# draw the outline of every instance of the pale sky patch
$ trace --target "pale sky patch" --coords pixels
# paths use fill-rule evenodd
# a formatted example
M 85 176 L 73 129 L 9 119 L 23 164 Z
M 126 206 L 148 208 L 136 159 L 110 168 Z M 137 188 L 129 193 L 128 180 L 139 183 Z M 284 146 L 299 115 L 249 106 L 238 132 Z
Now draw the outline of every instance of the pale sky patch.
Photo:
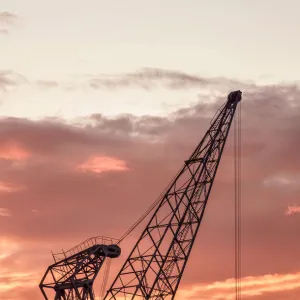
M 279 3 L 270 0 L 246 2 L 236 0 L 222 1 L 163 1 L 155 0 L 146 4 L 136 0 L 130 0 L 125 3 L 119 1 L 87 0 L 84 4 L 68 0 L 62 1 L 54 0 L 48 3 L 42 3 L 34 0 L 22 1 L 2 0 L 6 11 L 24 20 L 19 30 L 0 40 L 1 55 L 0 64 L 3 69 L 23 75 L 31 84 L 19 86 L 3 96 L 0 113 L 5 115 L 38 119 L 49 115 L 68 118 L 72 118 L 92 113 L 112 115 L 123 113 L 159 115 L 165 115 L 175 108 L 187 106 L 199 100 L 197 95 L 203 87 L 195 86 L 194 90 L 173 91 L 159 90 L 150 92 L 133 87 L 126 90 L 118 90 L 113 93 L 103 89 L 96 91 L 77 81 L 81 78 L 103 74 L 117 74 L 131 73 L 142 68 L 157 68 L 182 71 L 188 74 L 198 74 L 202 77 L 221 77 L 232 78 L 243 81 L 250 79 L 258 83 L 270 83 L 298 80 L 300 43 L 298 32 L 300 21 L 298 16 L 299 2 L 295 0 Z M 227 84 L 225 93 L 229 92 L 233 87 Z M 272 5 L 272 15 L 268 8 Z
M 209 102 L 220 96 L 227 96 L 228 92 L 251 84 L 242 83 L 237 81 L 223 78 L 203 78 L 196 74 L 188 74 L 175 70 L 151 69 L 147 68 L 127 73 L 99 75 L 79 76 L 68 81 L 42 80 L 34 81 L 30 79 L 26 85 L 20 86 L 9 94 L 7 94 L 2 104 L 2 114 L 7 116 L 26 117 L 33 119 L 40 119 L 50 115 L 67 120 L 96 113 L 112 116 L 127 113 L 138 116 L 145 115 L 155 115 L 165 116 L 178 109 L 190 106 L 200 101 Z M 18 101 L 27 94 L 26 101 Z
M 16 22 L 18 18 L 16 15 L 7 11 L 0 11 L 0 34 L 7 34 L 11 28 Z
M 299 67 L 298 58 L 300 47 L 298 36 L 299 21 L 298 14 L 299 2 L 295 0 L 284 2 L 276 2 L 269 0 L 248 2 L 233 0 L 225 1 L 219 0 L 209 1 L 163 1 L 155 0 L 145 4 L 137 0 L 108 2 L 104 1 L 87 0 L 83 6 L 81 2 L 54 0 L 48 3 L 41 3 L 34 0 L 18 1 L 3 0 L 3 5 L 7 10 L 22 16 L 26 21 L 21 31 L 5 45 L 3 55 L 6 59 L 5 66 L 18 66 L 18 70 L 29 75 L 56 74 L 71 74 L 80 73 L 84 68 L 86 72 L 116 72 L 144 66 L 157 66 L 165 68 L 176 68 L 189 72 L 202 71 L 207 75 L 217 74 L 222 76 L 250 78 L 272 77 L 281 80 L 293 80 L 297 76 Z M 22 42 L 22 54 L 17 50 Z M 8 50 L 12 59 L 7 60 Z M 272 14 L 268 11 L 272 4 Z M 278 19 L 284 20 L 278 24 Z
M 6 116 L 25 117 L 37 120 L 49 116 L 53 116 L 70 120 L 82 116 L 87 116 L 92 114 L 99 113 L 109 116 L 115 116 L 121 113 L 128 113 L 140 116 L 145 114 L 150 115 L 166 115 L 178 108 L 185 107 L 199 101 L 198 95 L 200 94 L 198 90 L 180 91 L 170 91 L 159 88 L 150 92 L 139 89 L 127 88 L 124 90 L 117 92 L 105 90 L 96 90 L 89 87 L 78 88 L 69 91 L 61 88 L 56 88 L 38 89 L 34 86 L 27 85 L 19 88 L 8 96 L 6 97 L 1 106 L 1 113 Z M 26 101 L 18 101 L 26 96 Z

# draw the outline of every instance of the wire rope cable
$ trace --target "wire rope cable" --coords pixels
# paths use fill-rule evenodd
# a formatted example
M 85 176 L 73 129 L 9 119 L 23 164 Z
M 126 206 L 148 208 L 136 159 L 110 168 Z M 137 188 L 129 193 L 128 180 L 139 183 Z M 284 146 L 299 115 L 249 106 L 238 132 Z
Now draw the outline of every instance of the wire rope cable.
M 105 262 L 105 266 L 104 273 L 100 290 L 99 296 L 99 300 L 104 299 L 105 293 L 106 288 L 109 274 L 111 262 L 111 260 L 110 258 L 106 258 Z
M 235 286 L 235 290 L 236 300 L 240 300 L 242 297 L 242 284 L 241 280 L 242 266 L 242 252 L 241 247 L 242 237 L 241 233 L 242 215 L 242 208 L 241 204 L 242 200 L 241 191 L 241 138 L 241 102 L 238 107 L 238 112 L 237 116 L 234 121 L 234 183 L 234 187 L 235 209 L 235 279 L 236 281 Z

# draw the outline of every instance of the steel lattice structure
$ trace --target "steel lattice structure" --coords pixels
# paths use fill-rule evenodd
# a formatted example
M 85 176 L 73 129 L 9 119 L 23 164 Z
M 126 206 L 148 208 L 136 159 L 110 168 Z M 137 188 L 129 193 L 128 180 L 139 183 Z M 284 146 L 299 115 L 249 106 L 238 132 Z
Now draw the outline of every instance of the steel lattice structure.
M 58 255 L 54 256 L 55 263 L 49 266 L 39 285 L 45 299 L 48 300 L 46 293 L 46 289 L 52 289 L 55 300 L 94 300 L 93 283 L 101 268 L 106 258 L 115 258 L 119 256 L 122 250 L 116 245 L 97 244 L 97 238 L 93 238 L 86 241 L 66 252 L 61 253 L 66 257 L 56 262 Z M 71 254 L 68 256 L 65 254 Z
M 167 189 L 150 220 L 104 298 L 107 300 L 114 299 L 174 299 L 176 293 L 202 220 L 221 157 L 237 106 L 241 99 L 242 91 L 236 91 L 229 94 L 226 102 L 212 121 L 211 125 L 201 141 Z

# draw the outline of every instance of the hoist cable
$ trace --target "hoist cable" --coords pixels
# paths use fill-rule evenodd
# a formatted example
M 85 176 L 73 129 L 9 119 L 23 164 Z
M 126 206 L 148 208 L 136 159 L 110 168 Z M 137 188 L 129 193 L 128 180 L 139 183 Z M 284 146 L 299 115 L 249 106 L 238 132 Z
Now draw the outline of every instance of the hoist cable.
M 141 224 L 144 220 L 154 209 L 161 201 L 166 192 L 170 187 L 171 184 L 173 183 L 174 179 L 172 179 L 167 186 L 159 196 L 144 213 L 126 232 L 122 235 L 117 244 L 119 244 L 133 231 Z M 176 177 L 177 177 L 181 170 L 176 174 L 175 178 Z
M 106 287 L 108 279 L 109 271 L 110 269 L 111 259 L 107 257 L 105 262 L 105 266 L 104 273 L 100 290 L 99 299 L 99 300 L 104 299 Z
M 240 300 L 242 297 L 242 270 L 242 155 L 241 157 L 242 145 L 242 126 L 241 107 L 242 107 L 240 103 L 239 108 L 239 157 L 239 197 L 240 201 L 239 210 L 239 219 L 240 217 L 239 224 L 239 241 L 240 245 L 239 258 L 239 270 L 240 286 L 239 291 L 240 289 Z
M 235 119 L 234 124 L 234 178 L 235 184 L 234 182 L 235 205 L 235 277 L 236 281 L 235 288 L 236 300 L 241 300 L 241 277 L 242 265 L 241 260 L 242 256 L 241 247 L 241 224 L 242 220 L 241 201 L 241 102 L 238 107 L 238 113 Z

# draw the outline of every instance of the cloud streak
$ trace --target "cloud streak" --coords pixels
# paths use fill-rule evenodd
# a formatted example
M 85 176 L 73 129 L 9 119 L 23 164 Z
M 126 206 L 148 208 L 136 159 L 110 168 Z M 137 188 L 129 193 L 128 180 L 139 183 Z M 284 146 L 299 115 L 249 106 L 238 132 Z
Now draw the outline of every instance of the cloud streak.
M 59 83 L 56 81 L 44 80 L 40 80 L 36 82 L 37 86 L 42 89 L 48 89 L 55 88 L 59 86 Z
M 6 11 L 2 11 L 1 13 L 0 11 L 0 24 L 14 24 L 16 22 L 17 18 L 18 17 L 14 14 Z
M 205 88 L 228 85 L 232 86 L 237 84 L 238 81 L 221 78 L 206 78 L 196 75 L 192 75 L 176 70 L 170 70 L 155 68 L 144 68 L 135 72 L 116 75 L 104 75 L 95 76 L 89 80 L 89 85 L 95 89 L 117 89 L 127 87 L 142 88 L 147 90 L 162 87 L 178 90 L 178 89 L 199 88 Z
M 255 297 L 270 293 L 274 295 L 277 292 L 288 292 L 300 289 L 300 273 L 295 273 L 291 274 L 271 274 L 260 276 L 248 276 L 241 279 L 242 296 L 248 299 L 255 299 Z M 220 282 L 220 281 L 212 283 L 200 284 L 184 289 L 184 288 L 180 290 L 177 297 L 182 300 L 191 299 L 196 299 L 231 300 L 235 300 L 235 279 L 233 278 Z
M 0 34 L 7 34 L 12 27 L 14 25 L 15 25 L 18 19 L 18 16 L 15 14 L 11 13 L 7 11 L 4 11 L 0 12 Z
M 19 191 L 23 189 L 24 189 L 24 187 L 15 185 L 16 184 L 5 182 L 1 182 L 0 180 L 0 193 L 11 193 Z
M 284 213 L 288 216 L 295 214 L 300 213 L 300 206 L 292 205 L 294 206 L 288 206 L 287 211 Z
M 83 75 L 77 76 L 77 80 L 71 80 L 67 82 L 60 82 L 56 80 L 39 80 L 33 83 L 41 89 L 62 88 L 72 91 L 79 88 L 92 88 L 93 90 L 114 91 L 118 91 L 125 88 L 150 90 L 159 89 L 178 90 L 201 89 L 205 90 L 205 96 L 210 97 L 212 91 L 218 92 L 222 90 L 234 89 L 238 88 L 255 86 L 250 82 L 241 82 L 237 80 L 220 77 L 211 77 L 213 78 L 202 77 L 196 74 L 190 74 L 177 70 L 172 70 L 156 68 L 143 68 L 132 72 L 116 74 L 109 74 Z M 210 93 L 206 92 L 210 89 Z
M 5 208 L 0 208 L 0 217 L 11 217 L 12 216 L 11 211 Z
M 89 159 L 85 163 L 81 164 L 78 166 L 78 170 L 85 172 L 102 173 L 102 172 L 113 171 L 127 171 L 128 169 L 126 162 L 115 158 L 104 156 L 96 156 Z
M 10 70 L 0 70 L 0 101 L 3 100 L 3 97 L 6 93 L 14 91 L 21 85 L 28 82 L 26 78 L 20 74 L 17 73 Z M 1 105 L 1 101 L 0 103 Z

